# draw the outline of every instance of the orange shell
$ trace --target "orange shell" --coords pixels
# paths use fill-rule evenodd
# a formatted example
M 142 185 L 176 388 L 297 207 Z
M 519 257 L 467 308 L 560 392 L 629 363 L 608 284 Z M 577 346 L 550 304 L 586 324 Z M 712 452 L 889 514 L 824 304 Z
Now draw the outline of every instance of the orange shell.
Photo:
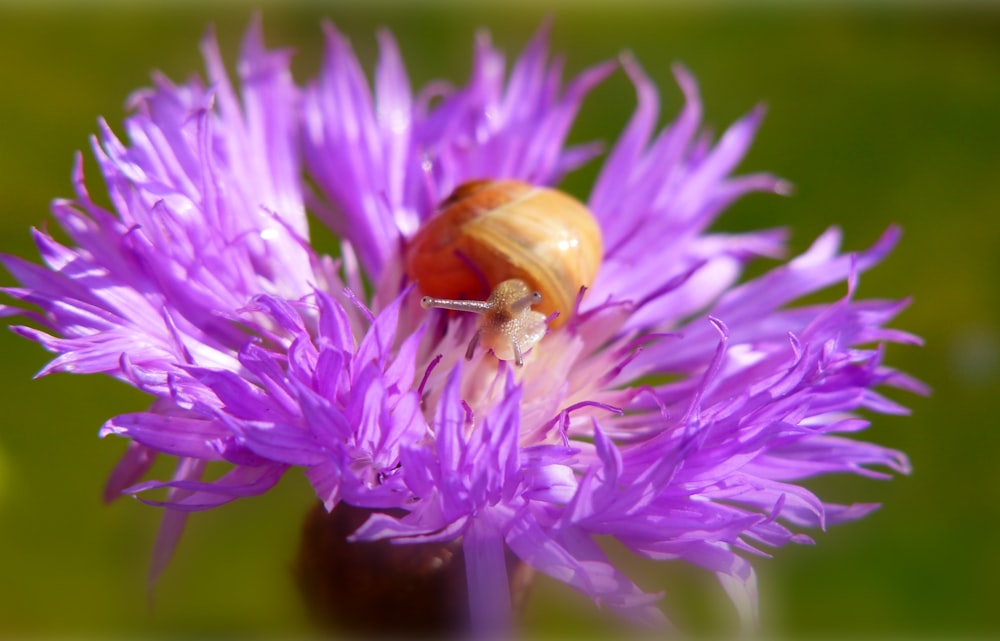
M 596 220 L 583 204 L 562 192 L 513 180 L 493 181 L 484 180 L 463 183 L 443 202 L 438 213 L 424 223 L 408 243 L 405 253 L 405 269 L 409 277 L 417 282 L 422 293 L 431 297 L 464 300 L 486 300 L 498 284 L 509 279 L 520 279 L 542 294 L 542 301 L 534 308 L 546 316 L 557 310 L 560 316 L 550 325 L 557 327 L 569 319 L 581 286 L 592 286 L 603 256 L 602 236 Z

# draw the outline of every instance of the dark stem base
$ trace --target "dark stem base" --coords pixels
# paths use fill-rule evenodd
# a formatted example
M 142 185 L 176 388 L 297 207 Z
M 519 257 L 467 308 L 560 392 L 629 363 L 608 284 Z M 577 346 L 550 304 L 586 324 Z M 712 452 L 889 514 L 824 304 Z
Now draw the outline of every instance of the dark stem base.
M 460 539 L 446 543 L 394 544 L 387 541 L 347 542 L 348 538 L 373 512 L 341 503 L 329 514 L 320 503 L 307 514 L 295 574 L 310 614 L 320 629 L 342 633 L 349 637 L 424 637 L 445 638 L 458 636 L 469 629 L 465 566 Z M 508 553 L 508 571 L 515 610 L 521 609 L 530 590 L 533 572 L 530 568 Z

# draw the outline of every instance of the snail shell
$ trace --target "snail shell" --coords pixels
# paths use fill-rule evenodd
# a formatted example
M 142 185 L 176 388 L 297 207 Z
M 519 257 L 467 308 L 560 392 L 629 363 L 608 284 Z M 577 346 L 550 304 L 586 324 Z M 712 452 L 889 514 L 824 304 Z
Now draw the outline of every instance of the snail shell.
M 569 319 L 581 287 L 588 287 L 594 282 L 603 254 L 602 236 L 596 219 L 582 203 L 560 191 L 513 180 L 484 180 L 463 183 L 442 203 L 438 213 L 425 222 L 409 242 L 404 255 L 406 273 L 417 282 L 422 293 L 433 298 L 463 300 L 486 300 L 500 283 L 512 279 L 524 281 L 530 289 L 541 293 L 541 301 L 534 309 L 546 316 L 558 311 L 559 316 L 550 323 L 554 329 Z

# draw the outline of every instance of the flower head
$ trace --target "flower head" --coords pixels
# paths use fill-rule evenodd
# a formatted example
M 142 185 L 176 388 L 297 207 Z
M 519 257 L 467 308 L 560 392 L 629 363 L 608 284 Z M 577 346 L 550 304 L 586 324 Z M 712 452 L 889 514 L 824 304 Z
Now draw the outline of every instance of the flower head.
M 655 595 L 644 593 L 606 558 L 596 538 L 609 535 L 643 558 L 683 560 L 715 572 L 748 621 L 756 615 L 756 585 L 747 557 L 786 543 L 810 541 L 799 529 L 860 518 L 876 506 L 827 504 L 797 482 L 822 473 L 847 472 L 877 477 L 910 469 L 904 454 L 851 438 L 869 425 L 856 411 L 905 412 L 874 390 L 881 385 L 921 391 L 922 385 L 882 364 L 884 343 L 919 341 L 886 325 L 906 302 L 854 299 L 856 278 L 890 252 L 899 232 L 892 228 L 868 252 L 841 254 L 837 229 L 822 235 L 807 252 L 760 276 L 740 283 L 743 268 L 752 258 L 782 256 L 784 230 L 726 234 L 708 231 L 721 210 L 748 191 L 786 192 L 786 183 L 765 173 L 732 177 L 764 113 L 756 108 L 714 141 L 701 130 L 701 106 L 694 78 L 681 66 L 673 69 L 686 101 L 676 121 L 657 132 L 658 93 L 636 61 L 626 56 L 619 61 L 636 89 L 639 106 L 607 157 L 586 202 L 604 241 L 597 279 L 579 296 L 571 315 L 535 342 L 519 367 L 481 348 L 464 362 L 475 319 L 420 307 L 420 285 L 406 277 L 403 255 L 408 241 L 458 186 L 472 179 L 512 179 L 547 187 L 600 153 L 600 145 L 566 146 L 566 137 L 584 97 L 617 65 L 600 64 L 563 83 L 561 61 L 549 62 L 543 27 L 506 75 L 502 56 L 483 35 L 476 42 L 472 75 L 461 87 L 436 81 L 414 94 L 394 39 L 382 31 L 373 92 L 345 37 L 327 24 L 324 68 L 300 90 L 291 79 L 288 53 L 265 50 L 257 20 L 246 35 L 238 67 L 240 91 L 230 84 L 211 33 L 203 43 L 208 81 L 177 85 L 157 75 L 153 88 L 135 94 L 123 142 L 103 123 L 93 147 L 114 204 L 108 211 L 89 198 L 78 161 L 75 200 L 54 202 L 53 212 L 72 244 L 35 231 L 43 266 L 8 256 L 3 261 L 22 286 L 5 291 L 30 306 L 38 328 L 14 327 L 57 355 L 42 372 L 109 373 L 153 397 L 148 411 L 111 417 L 101 432 L 133 441 L 107 487 L 109 499 L 123 492 L 168 508 L 153 564 L 153 579 L 169 557 L 188 513 L 267 491 L 291 467 L 302 467 L 327 510 L 341 503 L 374 510 L 353 540 L 461 541 L 467 570 L 470 615 L 479 629 L 504 628 L 508 617 L 506 553 L 642 623 L 665 622 Z M 335 261 L 310 247 L 307 208 L 342 237 L 342 256 Z M 845 283 L 843 298 L 827 304 L 795 305 L 797 298 L 838 283 Z M 173 479 L 141 481 L 160 453 L 178 458 Z M 204 479 L 209 461 L 229 465 L 222 477 Z

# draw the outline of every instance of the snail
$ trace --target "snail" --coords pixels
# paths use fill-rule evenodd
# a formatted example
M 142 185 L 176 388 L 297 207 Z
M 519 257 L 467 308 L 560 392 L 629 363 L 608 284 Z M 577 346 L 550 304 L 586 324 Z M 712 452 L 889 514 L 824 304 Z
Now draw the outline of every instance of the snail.
M 480 324 L 465 355 L 470 359 L 479 343 L 493 350 L 497 357 L 523 365 L 523 354 L 544 336 L 546 318 L 551 318 L 550 327 L 557 328 L 568 320 L 580 291 L 593 283 L 603 256 L 602 236 L 596 219 L 583 204 L 561 191 L 512 180 L 482 180 L 463 183 L 440 205 L 438 212 L 420 227 L 405 249 L 404 262 L 407 275 L 418 283 L 424 307 L 481 313 Z

